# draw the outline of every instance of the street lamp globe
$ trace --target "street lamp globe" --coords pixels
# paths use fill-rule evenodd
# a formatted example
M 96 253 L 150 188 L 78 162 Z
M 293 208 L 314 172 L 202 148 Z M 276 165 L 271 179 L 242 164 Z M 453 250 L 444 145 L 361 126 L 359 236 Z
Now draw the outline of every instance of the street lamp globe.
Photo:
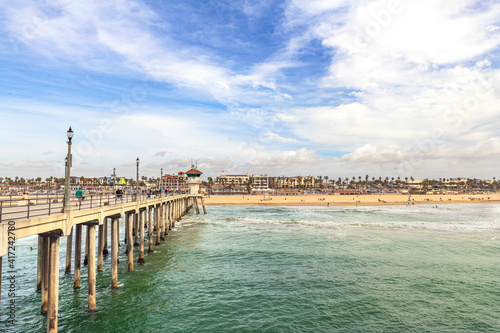
M 136 162 L 138 166 L 139 164 L 139 158 L 137 156 Z
M 71 142 L 72 136 L 73 138 L 74 133 L 71 128 L 71 125 L 69 129 L 67 132 L 67 136 L 70 142 Z

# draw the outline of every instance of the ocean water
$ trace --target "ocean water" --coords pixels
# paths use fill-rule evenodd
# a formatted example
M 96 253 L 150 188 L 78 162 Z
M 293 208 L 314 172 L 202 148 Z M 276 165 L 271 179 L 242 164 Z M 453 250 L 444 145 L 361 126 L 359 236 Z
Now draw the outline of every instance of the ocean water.
M 208 215 L 195 215 L 193 210 L 182 220 L 153 254 L 146 254 L 146 265 L 135 264 L 135 272 L 127 272 L 122 222 L 118 289 L 110 289 L 110 257 L 105 257 L 105 271 L 97 276 L 97 313 L 87 313 L 87 268 L 82 268 L 82 290 L 73 290 L 73 275 L 64 275 L 65 240 L 61 239 L 59 318 L 59 332 L 411 332 L 500 332 L 500 204 L 446 204 L 433 209 L 431 205 L 412 206 L 344 207 L 271 207 L 247 206 L 207 207 Z M 8 324 L 6 315 L 8 302 L 5 259 L 0 324 L 1 332 L 45 332 L 46 318 L 40 315 L 40 293 L 36 291 L 36 237 L 18 240 L 16 251 L 16 321 L 14 326 Z

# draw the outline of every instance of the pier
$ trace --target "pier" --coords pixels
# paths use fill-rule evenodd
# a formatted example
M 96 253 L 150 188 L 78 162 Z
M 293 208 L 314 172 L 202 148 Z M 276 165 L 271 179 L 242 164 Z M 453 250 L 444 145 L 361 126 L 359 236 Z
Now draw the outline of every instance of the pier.
M 78 201 L 67 202 L 63 205 L 52 204 L 51 197 L 37 204 L 15 205 L 3 205 L 0 211 L 0 282 L 2 271 L 2 259 L 8 256 L 9 251 L 14 251 L 11 246 L 17 239 L 38 235 L 37 278 L 33 290 L 41 290 L 40 312 L 47 317 L 47 332 L 57 332 L 58 326 L 59 274 L 59 243 L 61 237 L 67 237 L 65 273 L 72 274 L 72 255 L 74 250 L 74 264 L 73 268 L 74 282 L 73 288 L 77 289 L 81 288 L 82 244 L 84 248 L 84 265 L 88 265 L 88 311 L 96 311 L 96 268 L 98 273 L 103 271 L 103 255 L 108 254 L 108 239 L 111 247 L 111 288 L 118 288 L 118 264 L 128 265 L 128 271 L 134 271 L 134 260 L 139 264 L 145 263 L 144 251 L 146 240 L 148 244 L 148 252 L 153 252 L 154 247 L 169 239 L 166 236 L 175 225 L 192 207 L 199 215 L 199 202 L 206 212 L 201 194 L 182 194 L 170 196 L 159 195 L 153 198 L 141 195 L 132 195 L 96 197 L 86 200 L 81 207 Z M 126 244 L 127 263 L 118 263 L 119 230 L 118 225 L 120 217 L 125 219 L 125 231 L 124 240 Z M 139 257 L 135 260 L 133 250 L 134 246 L 139 247 Z M 83 231 L 85 231 L 85 243 L 81 244 Z

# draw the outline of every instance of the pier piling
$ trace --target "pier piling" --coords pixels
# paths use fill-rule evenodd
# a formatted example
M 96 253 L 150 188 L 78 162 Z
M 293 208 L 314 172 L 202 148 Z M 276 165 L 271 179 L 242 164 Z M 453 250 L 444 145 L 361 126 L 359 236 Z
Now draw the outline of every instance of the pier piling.
M 196 214 L 199 215 L 200 213 L 200 211 L 198 205 L 197 199 L 196 198 L 194 199 L 193 200 L 196 211 Z
M 160 222 L 161 216 L 161 205 L 156 205 L 155 208 L 155 216 L 156 234 L 156 245 L 160 245 L 161 244 L 160 240 L 161 234 L 161 226 Z
M 153 215 L 153 208 L 151 207 L 149 207 L 148 212 L 148 240 L 149 238 L 148 245 L 148 253 L 153 253 L 153 221 L 152 223 Z
M 65 274 L 70 274 L 71 272 L 72 249 L 72 243 L 73 227 L 71 227 L 71 229 L 70 233 L 66 238 L 66 257 Z
M 139 212 L 135 212 L 134 215 L 134 231 L 133 229 L 134 237 L 134 247 L 140 246 L 138 238 L 139 232 L 139 221 L 138 223 L 139 217 Z
M 74 273 L 74 289 L 79 289 L 81 286 L 81 252 L 82 230 L 82 226 L 83 225 L 79 224 L 75 226 L 75 253 L 74 258 L 75 262 Z
M 42 239 L 43 246 L 42 253 L 42 281 L 41 304 L 41 315 L 47 315 L 48 303 L 49 275 L 49 237 L 43 236 Z
M 138 222 L 140 230 L 139 233 L 140 240 L 139 253 L 138 263 L 140 264 L 144 264 L 145 263 L 144 254 L 144 220 L 146 215 L 145 210 L 141 210 L 140 209 Z
M 59 276 L 59 243 L 60 235 L 53 235 L 49 237 L 50 239 L 50 247 L 49 270 L 48 292 L 47 327 L 47 332 L 52 333 L 56 333 L 58 329 L 58 298 Z
M 87 229 L 89 236 L 89 241 L 88 252 L 89 250 L 88 259 L 88 311 L 96 311 L 96 289 L 95 266 L 95 224 L 89 224 Z
M 98 226 L 98 247 L 97 251 L 98 255 L 97 269 L 97 272 L 103 272 L 103 254 L 104 238 L 103 240 L 104 234 L 104 226 L 103 224 Z
M 206 209 L 204 203 L 203 197 L 200 198 L 201 201 L 204 214 L 207 214 Z
M 118 220 L 119 222 L 118 217 L 114 217 L 112 218 L 111 227 L 111 250 L 112 254 L 111 267 L 111 287 L 113 288 L 117 288 L 118 286 L 117 274 L 118 256 Z
M 134 270 L 133 261 L 133 229 L 132 225 L 133 223 L 133 218 L 135 219 L 136 214 L 134 213 L 127 213 L 125 219 L 126 217 L 126 225 L 128 226 L 127 231 L 126 237 L 127 239 L 127 247 L 128 267 L 128 271 L 132 271 Z
M 104 223 L 104 235 L 103 233 L 104 240 L 103 250 L 103 255 L 108 255 L 109 253 L 107 248 L 108 230 L 108 218 L 105 218 Z
M 89 231 L 87 226 L 86 230 L 85 239 L 85 245 L 84 262 L 84 266 L 87 266 L 88 264 L 88 251 L 89 235 Z
M 163 204 L 161 206 L 161 228 L 160 239 L 161 241 L 165 241 L 165 237 L 163 236 L 167 233 L 166 230 L 166 206 L 167 205 Z
M 37 287 L 36 285 L 37 290 L 41 290 L 42 276 L 43 255 L 43 237 L 40 235 L 38 235 L 38 239 L 37 258 Z

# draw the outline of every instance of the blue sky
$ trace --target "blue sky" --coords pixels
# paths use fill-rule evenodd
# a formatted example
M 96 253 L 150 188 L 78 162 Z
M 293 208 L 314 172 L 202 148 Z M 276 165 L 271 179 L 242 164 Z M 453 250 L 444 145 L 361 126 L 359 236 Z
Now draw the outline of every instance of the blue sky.
M 271 175 L 320 175 L 332 178 L 357 176 L 434 178 L 449 177 L 496 178 L 500 155 L 500 75 L 498 58 L 500 50 L 500 4 L 493 1 L 447 0 L 399 1 L 290 0 L 286 1 L 131 1 L 125 0 L 80 2 L 71 0 L 21 1 L 0 3 L 1 28 L 0 135 L 3 143 L 0 176 L 62 177 L 66 147 L 66 131 L 70 124 L 75 132 L 73 175 L 91 177 L 107 175 L 115 167 L 120 176 L 135 176 L 135 157 L 141 158 L 141 175 L 158 176 L 160 168 L 169 173 L 188 170 L 191 160 L 197 160 L 199 168 L 207 176 L 216 176 L 223 170 L 229 173 L 267 173 Z

